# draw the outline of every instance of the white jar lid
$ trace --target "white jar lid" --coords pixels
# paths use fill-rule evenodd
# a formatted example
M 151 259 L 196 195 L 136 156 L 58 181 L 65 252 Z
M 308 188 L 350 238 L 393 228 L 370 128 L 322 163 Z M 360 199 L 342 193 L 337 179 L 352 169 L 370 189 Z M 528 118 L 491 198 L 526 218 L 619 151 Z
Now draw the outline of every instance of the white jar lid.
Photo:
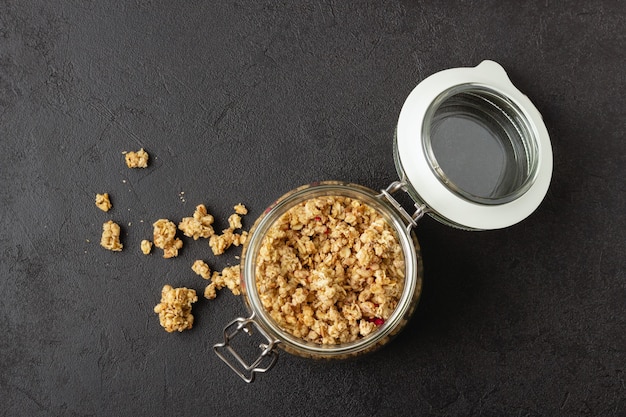
M 401 110 L 397 127 L 396 138 L 398 170 L 409 187 L 430 210 L 435 217 L 456 226 L 468 229 L 486 230 L 508 227 L 526 218 L 538 207 L 548 190 L 553 168 L 552 151 L 549 136 L 540 114 L 531 101 L 512 84 L 503 68 L 493 61 L 484 61 L 475 68 L 458 68 L 441 71 L 425 79 L 410 93 Z

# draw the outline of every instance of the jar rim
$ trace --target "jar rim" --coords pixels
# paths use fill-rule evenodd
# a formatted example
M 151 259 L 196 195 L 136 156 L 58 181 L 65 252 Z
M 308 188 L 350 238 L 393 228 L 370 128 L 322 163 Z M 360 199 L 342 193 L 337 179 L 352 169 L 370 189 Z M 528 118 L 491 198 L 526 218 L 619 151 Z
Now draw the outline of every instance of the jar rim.
M 408 96 L 400 112 L 394 142 L 394 158 L 399 175 L 409 186 L 410 194 L 415 200 L 428 206 L 431 216 L 448 225 L 469 230 L 488 230 L 508 227 L 525 219 L 537 208 L 547 193 L 553 170 L 552 150 L 549 136 L 541 115 L 529 99 L 512 84 L 503 68 L 493 61 L 484 61 L 474 68 L 453 68 L 433 74 L 418 84 Z M 452 185 L 448 178 L 438 172 L 440 168 L 429 150 L 429 124 L 438 104 L 461 91 L 488 96 L 494 101 L 507 104 L 511 109 L 511 114 L 502 117 L 518 117 L 521 126 L 527 136 L 520 143 L 530 156 L 526 177 L 513 193 L 491 200 L 462 193 Z
M 421 266 L 418 253 L 419 247 L 413 239 L 400 215 L 371 189 L 355 184 L 333 181 L 326 181 L 302 186 L 285 194 L 269 207 L 250 229 L 249 239 L 244 246 L 241 257 L 241 277 L 242 291 L 248 308 L 256 317 L 259 323 L 287 350 L 299 354 L 321 357 L 334 357 L 359 353 L 377 344 L 393 334 L 394 330 L 400 325 L 416 300 L 414 295 L 421 277 L 418 270 Z M 281 328 L 276 324 L 262 304 L 256 285 L 256 261 L 264 236 L 277 219 L 289 209 L 302 201 L 321 196 L 341 196 L 355 198 L 375 209 L 382 215 L 395 232 L 403 251 L 405 266 L 405 279 L 403 291 L 397 306 L 387 321 L 369 335 L 348 343 L 328 345 L 318 344 L 296 337 Z

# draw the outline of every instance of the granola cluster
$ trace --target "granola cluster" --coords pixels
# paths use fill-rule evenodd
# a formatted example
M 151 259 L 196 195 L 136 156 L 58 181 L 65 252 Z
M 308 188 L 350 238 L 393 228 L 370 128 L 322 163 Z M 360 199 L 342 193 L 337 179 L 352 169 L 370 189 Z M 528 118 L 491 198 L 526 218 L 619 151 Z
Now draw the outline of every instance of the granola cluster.
M 109 196 L 108 192 L 103 194 L 96 194 L 95 203 L 96 206 L 101 210 L 105 212 L 108 212 L 111 208 L 112 206 L 110 202 Z
M 124 152 L 126 164 L 128 168 L 146 168 L 148 165 L 149 154 L 142 148 L 138 152 L 134 152 L 136 151 Z
M 150 254 L 153 244 L 148 240 L 144 240 L 146 239 L 142 240 L 140 245 L 142 253 L 145 255 L 146 255 Z
M 195 290 L 184 288 L 174 288 L 169 285 L 165 285 L 162 289 L 161 296 L 161 300 L 159 304 L 154 307 L 154 312 L 158 314 L 161 326 L 168 332 L 172 332 L 177 331 L 181 332 L 187 329 L 192 329 L 194 318 L 191 312 L 192 304 L 198 300 Z
M 240 234 L 241 233 L 234 233 L 233 229 L 229 228 L 224 230 L 221 235 L 214 234 L 210 239 L 209 243 L 214 255 L 222 255 L 231 245 L 238 246 L 244 244 L 248 236 L 248 232 L 244 231 Z
M 190 237 L 197 241 L 200 237 L 209 239 L 209 244 L 214 255 L 221 255 L 232 245 L 237 246 L 242 245 L 247 239 L 248 233 L 244 231 L 235 234 L 235 230 L 242 228 L 241 215 L 247 214 L 247 209 L 241 204 L 234 206 L 235 212 L 228 218 L 229 228 L 222 231 L 222 234 L 216 234 L 213 228 L 214 217 L 208 213 L 204 204 L 201 204 L 196 207 L 193 217 L 186 217 L 182 219 L 178 226 L 185 236 Z
M 247 239 L 249 232 L 243 231 L 240 233 L 235 233 L 236 230 L 242 228 L 241 216 L 247 214 L 247 208 L 242 204 L 238 204 L 234 207 L 235 213 L 228 217 L 229 228 L 223 230 L 221 235 L 219 234 L 211 233 L 209 240 L 209 245 L 211 248 L 214 255 L 222 255 L 231 245 L 238 246 L 243 245 Z
M 210 271 L 211 273 L 209 266 L 204 261 L 200 260 L 196 260 L 192 265 L 192 269 L 193 271 L 204 279 L 207 280 L 211 278 Z
M 113 251 L 122 251 L 123 245 L 120 241 L 120 226 L 111 220 L 110 220 L 103 224 L 103 228 L 100 245 L 108 250 Z
M 196 207 L 193 217 L 186 217 L 182 219 L 178 226 L 178 227 L 187 237 L 191 237 L 195 240 L 202 238 L 210 238 L 214 233 L 212 225 L 214 221 L 214 217 L 210 214 L 209 215 L 204 204 L 201 204 Z
M 241 215 L 246 215 L 248 212 L 247 208 L 242 204 L 240 203 L 236 205 L 235 204 L 234 209 L 236 214 Z
M 376 210 L 358 200 L 339 196 L 325 196 L 307 200 L 291 208 L 275 222 L 264 236 L 256 263 L 256 284 L 262 304 L 276 323 L 282 328 L 296 337 L 319 344 L 335 344 L 355 341 L 372 333 L 388 319 L 398 304 L 404 285 L 405 272 L 402 248 L 392 228 Z
M 220 272 L 214 271 L 211 277 L 211 282 L 205 289 L 204 296 L 208 299 L 214 299 L 216 296 L 216 291 L 225 287 L 229 288 L 234 295 L 241 295 L 240 280 L 240 265 L 234 265 L 236 266 L 226 267 Z
M 176 237 L 176 225 L 172 222 L 166 219 L 158 219 L 153 225 L 153 239 L 154 245 L 164 251 L 163 258 L 170 258 L 178 256 L 178 250 L 182 248 L 183 244 L 182 240 Z

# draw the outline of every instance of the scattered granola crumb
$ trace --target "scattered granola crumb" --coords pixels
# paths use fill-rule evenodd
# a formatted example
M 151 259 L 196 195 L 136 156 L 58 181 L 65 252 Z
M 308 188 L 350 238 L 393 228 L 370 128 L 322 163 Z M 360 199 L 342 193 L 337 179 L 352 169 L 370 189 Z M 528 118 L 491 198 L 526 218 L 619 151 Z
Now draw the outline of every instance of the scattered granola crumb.
M 214 271 L 211 277 L 211 282 L 205 289 L 205 297 L 208 299 L 213 299 L 216 295 L 216 290 L 220 290 L 225 287 L 228 287 L 234 295 L 241 295 L 240 280 L 240 265 L 234 265 L 236 266 L 226 267 L 220 272 Z
M 96 194 L 95 203 L 96 206 L 101 210 L 105 212 L 108 212 L 111 208 L 112 206 L 110 202 L 109 196 L 108 192 L 103 194 Z
M 198 300 L 195 290 L 184 288 L 174 288 L 169 285 L 165 285 L 162 289 L 161 296 L 161 302 L 154 307 L 154 312 L 158 314 L 161 326 L 168 332 L 172 332 L 177 331 L 181 332 L 187 329 L 192 329 L 194 318 L 191 312 L 192 304 Z
M 136 152 L 132 151 L 128 152 L 122 152 L 125 154 L 125 158 L 126 164 L 128 168 L 146 168 L 148 165 L 149 154 L 142 148 Z
M 248 236 L 248 232 L 244 231 L 241 233 L 234 233 L 234 230 L 242 228 L 241 215 L 247 214 L 247 209 L 241 203 L 234 207 L 236 213 L 232 214 L 228 219 L 229 224 L 229 228 L 222 231 L 222 235 L 213 234 L 210 238 L 209 243 L 214 255 L 221 255 L 232 245 L 238 246 L 244 244 Z
M 345 197 L 324 196 L 307 200 L 291 208 L 274 223 L 263 238 L 256 264 L 256 283 L 262 304 L 279 326 L 296 337 L 324 345 L 350 342 L 369 335 L 385 322 L 396 308 L 404 286 L 404 258 L 401 246 L 391 227 L 377 211 L 358 200 Z
M 142 240 L 141 243 L 141 250 L 144 255 L 146 255 L 150 254 L 152 247 L 152 242 L 151 242 L 148 240 Z
M 240 234 L 234 234 L 233 243 L 233 245 L 238 246 L 242 245 L 246 242 L 249 233 L 246 231 L 244 231 Z
M 202 278 L 207 280 L 211 278 L 210 271 L 211 273 L 209 266 L 204 261 L 200 260 L 196 260 L 193 264 L 192 266 L 192 270 L 197 274 L 201 276 Z
M 230 247 L 232 243 L 232 238 L 227 237 L 227 232 L 230 232 L 231 237 L 233 232 L 227 229 L 224 234 L 220 235 L 215 234 L 210 237 L 209 244 L 211 248 L 214 255 L 220 255 L 224 253 L 226 249 Z
M 176 231 L 176 225 L 172 222 L 166 219 L 158 219 L 153 225 L 153 241 L 155 246 L 164 250 L 163 258 L 170 258 L 178 256 L 178 251 L 183 245 L 183 241 L 175 237 Z
M 201 204 L 196 207 L 193 217 L 184 217 L 177 227 L 183 232 L 185 236 L 191 237 L 195 240 L 201 238 L 210 238 L 214 233 L 212 225 L 214 221 L 214 217 L 210 214 L 209 215 L 204 204 Z
M 236 266 L 227 267 L 223 269 L 221 273 L 222 281 L 224 282 L 225 286 L 229 288 L 234 295 L 241 295 L 240 280 L 240 265 L 234 265 Z
M 209 245 L 212 250 L 214 255 L 220 255 L 224 253 L 229 247 L 233 245 L 238 246 L 244 244 L 248 236 L 248 232 L 244 231 L 240 234 L 234 233 L 232 229 L 225 229 L 221 235 L 214 234 L 209 241 Z
M 121 244 L 119 239 L 120 235 L 120 226 L 111 220 L 110 220 L 103 224 L 103 230 L 100 245 L 108 250 L 115 251 L 121 251 L 123 247 L 123 244 Z
M 217 294 L 216 293 L 216 285 L 215 283 L 211 283 L 205 288 L 204 295 L 205 298 L 211 300 L 211 299 L 215 299 Z
M 229 227 L 232 230 L 238 229 L 242 228 L 241 218 L 240 215 L 236 214 L 232 214 L 228 219 Z
M 247 208 L 242 204 L 241 203 L 234 206 L 235 213 L 241 215 L 246 215 L 248 212 Z

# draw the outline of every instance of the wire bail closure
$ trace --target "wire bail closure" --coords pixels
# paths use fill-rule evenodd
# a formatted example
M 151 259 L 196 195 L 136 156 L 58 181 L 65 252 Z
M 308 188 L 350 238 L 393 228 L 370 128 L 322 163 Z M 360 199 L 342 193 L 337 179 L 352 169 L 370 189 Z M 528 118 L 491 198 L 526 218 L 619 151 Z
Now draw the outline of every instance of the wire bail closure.
M 278 358 L 278 353 L 274 350 L 279 341 L 272 338 L 255 320 L 255 312 L 249 318 L 238 318 L 230 322 L 224 329 L 224 342 L 216 344 L 213 347 L 217 356 L 224 362 L 240 377 L 247 383 L 253 382 L 256 374 L 266 372 L 274 366 Z M 250 336 L 252 335 L 252 326 L 267 340 L 267 343 L 262 343 L 258 346 L 261 351 L 258 357 L 249 365 L 235 349 L 231 346 L 231 342 L 239 333 L 243 332 Z
M 407 185 L 404 181 L 394 181 L 385 189 L 380 192 L 376 197 L 386 199 L 400 214 L 407 222 L 407 232 L 410 232 L 413 227 L 417 227 L 417 223 L 430 209 L 424 204 L 420 205 L 417 203 L 413 203 L 416 210 L 411 216 L 392 195 L 393 194 L 401 190 L 408 194 Z

